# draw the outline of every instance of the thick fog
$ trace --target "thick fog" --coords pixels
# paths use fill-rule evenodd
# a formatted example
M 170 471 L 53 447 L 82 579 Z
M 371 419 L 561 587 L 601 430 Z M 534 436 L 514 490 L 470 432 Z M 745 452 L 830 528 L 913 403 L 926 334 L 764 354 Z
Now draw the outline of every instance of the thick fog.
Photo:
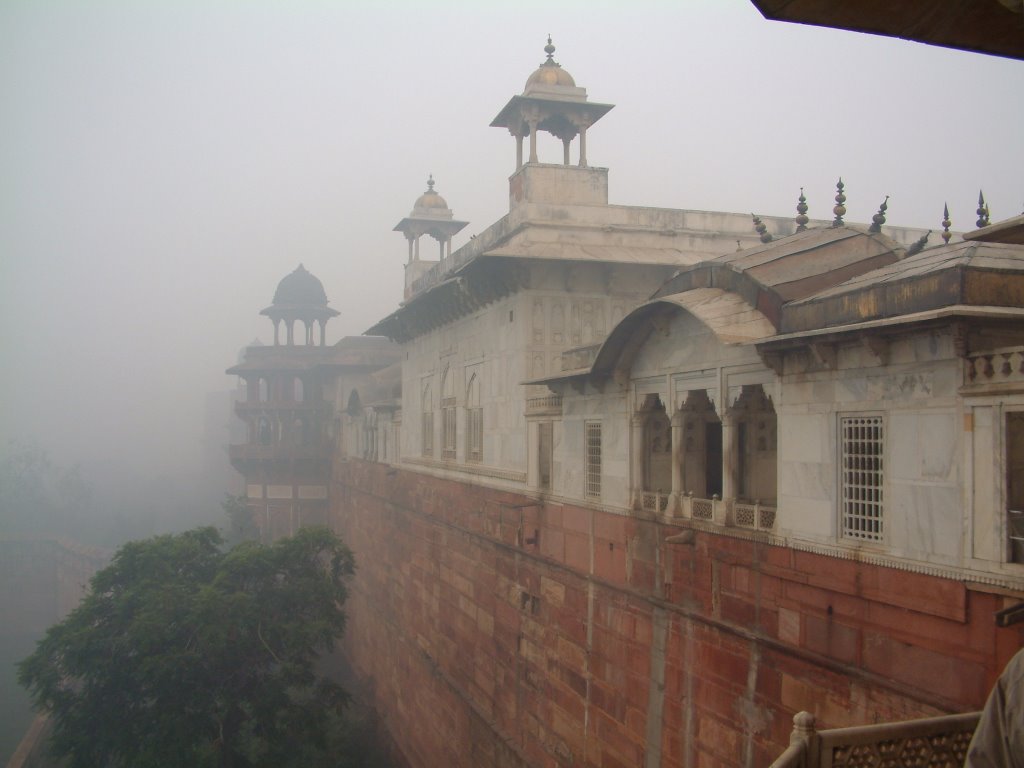
M 514 140 L 488 124 L 540 62 L 549 32 L 559 61 L 594 100 L 617 105 L 588 135 L 588 160 L 610 168 L 610 196 L 615 203 L 792 215 L 802 185 L 814 217 L 830 217 L 836 177 L 843 175 L 850 221 L 867 221 L 888 194 L 890 224 L 937 229 L 947 200 L 956 230 L 973 228 L 978 190 L 983 187 L 994 220 L 1019 214 L 1024 206 L 1024 63 L 852 33 L 765 21 L 747 0 L 592 3 L 163 2 L 8 1 L 0 4 L 0 358 L 3 374 L 0 438 L 42 448 L 60 469 L 75 468 L 98 489 L 93 505 L 160 506 L 171 516 L 185 491 L 217 495 L 230 476 L 221 427 L 228 420 L 206 401 L 234 384 L 223 372 L 254 337 L 272 342 L 272 328 L 257 312 L 270 303 L 277 281 L 301 262 L 322 280 L 338 317 L 329 325 L 329 341 L 365 330 L 401 300 L 406 243 L 392 228 L 410 209 L 431 172 L 457 218 L 469 221 L 455 248 L 507 212 L 507 177 L 514 167 Z M 560 147 L 542 142 L 541 160 L 560 158 Z

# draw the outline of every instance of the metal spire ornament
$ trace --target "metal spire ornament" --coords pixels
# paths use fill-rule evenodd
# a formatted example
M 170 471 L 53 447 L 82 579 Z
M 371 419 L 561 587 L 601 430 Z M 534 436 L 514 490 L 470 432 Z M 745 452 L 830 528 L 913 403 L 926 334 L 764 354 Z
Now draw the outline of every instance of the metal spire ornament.
M 796 231 L 799 232 L 806 230 L 809 219 L 807 215 L 808 207 L 804 193 L 803 187 L 801 187 L 796 209 L 798 213 L 794 220 L 797 225 Z
M 948 244 L 952 236 L 950 230 L 951 222 L 948 209 L 948 204 L 944 204 L 943 220 L 941 222 L 943 229 L 941 236 L 945 244 Z
M 840 227 L 844 225 L 843 217 L 847 211 L 844 204 L 847 199 L 843 191 L 845 187 L 840 176 L 837 185 L 837 193 L 835 197 L 836 204 L 833 209 L 835 217 L 831 227 Z
M 933 230 L 929 230 L 910 246 L 907 252 L 907 256 L 912 256 L 922 251 L 926 245 L 932 231 Z
M 979 191 L 978 207 L 976 212 L 979 217 L 975 225 L 979 228 L 985 227 L 990 224 L 989 211 L 984 199 L 983 192 Z
M 878 212 L 872 218 L 872 223 L 869 228 L 869 231 L 875 233 L 880 233 L 882 225 L 884 225 L 886 220 L 885 213 L 887 209 L 887 202 L 889 197 L 888 194 L 879 208 Z
M 759 217 L 752 213 L 752 217 L 755 231 L 759 234 L 761 242 L 766 244 L 772 241 L 773 235 L 767 232 L 767 227 Z

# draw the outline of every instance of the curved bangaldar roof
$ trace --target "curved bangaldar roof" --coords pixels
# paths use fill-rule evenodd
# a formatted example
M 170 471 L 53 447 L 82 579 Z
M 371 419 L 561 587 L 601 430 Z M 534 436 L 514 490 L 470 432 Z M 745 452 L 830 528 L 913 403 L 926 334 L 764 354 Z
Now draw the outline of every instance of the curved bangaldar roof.
M 593 364 L 564 372 L 560 376 L 528 383 L 538 383 L 592 375 L 602 376 L 629 366 L 639 347 L 656 328 L 667 328 L 671 316 L 684 310 L 704 324 L 724 344 L 791 344 L 823 334 L 862 330 L 870 327 L 924 321 L 944 316 L 963 315 L 1024 319 L 1024 246 L 970 241 L 939 246 L 910 255 L 890 238 L 854 224 L 841 227 L 809 230 L 763 245 L 702 262 L 674 274 L 651 298 L 620 321 L 590 359 Z
M 790 302 L 805 298 L 881 267 L 896 263 L 906 256 L 904 248 L 886 235 L 872 232 L 858 225 L 810 229 L 770 243 L 728 254 L 695 265 L 679 272 L 659 289 L 652 298 L 660 299 L 702 288 L 717 288 L 739 295 L 752 308 L 758 310 L 777 329 L 781 328 L 783 308 Z
M 751 344 L 770 340 L 782 331 L 785 308 L 788 304 L 834 287 L 849 279 L 899 262 L 906 254 L 903 247 L 887 236 L 857 225 L 810 229 L 775 241 L 701 262 L 681 270 L 662 285 L 649 301 L 632 311 L 615 327 L 597 352 L 592 366 L 586 371 L 576 371 L 566 375 L 605 374 L 627 362 L 655 327 L 679 311 L 686 311 L 700 321 L 724 344 Z

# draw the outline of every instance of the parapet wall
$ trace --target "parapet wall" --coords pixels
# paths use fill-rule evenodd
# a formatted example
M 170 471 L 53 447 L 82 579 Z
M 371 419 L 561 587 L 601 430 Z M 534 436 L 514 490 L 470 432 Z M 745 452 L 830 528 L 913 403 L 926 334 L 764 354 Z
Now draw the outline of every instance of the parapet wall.
M 814 713 L 821 727 L 836 727 L 980 709 L 995 677 L 1024 639 L 1019 628 L 997 629 L 992 615 L 1012 599 L 972 589 L 961 582 L 813 554 L 757 541 L 628 517 L 596 509 L 556 504 L 360 461 L 337 462 L 332 490 L 334 523 L 358 558 L 344 648 L 355 669 L 370 682 L 381 718 L 412 768 L 442 765 L 473 767 L 768 765 L 787 745 L 794 714 L 802 709 Z

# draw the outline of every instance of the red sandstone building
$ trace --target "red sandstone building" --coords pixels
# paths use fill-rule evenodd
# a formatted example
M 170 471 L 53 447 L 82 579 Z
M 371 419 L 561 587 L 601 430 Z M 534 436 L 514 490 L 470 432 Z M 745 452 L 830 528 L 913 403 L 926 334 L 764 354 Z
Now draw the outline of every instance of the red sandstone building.
M 884 203 L 870 226 L 847 223 L 841 184 L 831 220 L 810 221 L 802 197 L 794 220 L 733 214 L 608 205 L 607 170 L 588 165 L 586 136 L 612 105 L 595 104 L 555 60 L 550 42 L 546 59 L 493 121 L 517 140 L 508 214 L 452 252 L 455 220 L 437 192 L 398 227 L 411 241 L 404 304 L 373 327 L 365 350 L 351 340 L 305 350 L 289 342 L 253 351 L 231 372 L 246 378 L 248 396 L 238 412 L 250 423 L 249 442 L 231 451 L 268 536 L 323 518 L 343 534 L 359 561 L 344 652 L 368 682 L 403 762 L 411 766 L 767 766 L 786 747 L 795 713 L 809 711 L 827 728 L 977 710 L 1006 660 L 1020 647 L 1024 570 L 1018 512 L 1024 505 L 1024 253 L 1012 226 L 990 225 L 983 210 L 975 233 L 934 235 L 887 225 Z M 322 287 L 310 275 L 298 301 L 279 302 L 316 320 L 328 313 Z M 441 258 L 433 264 L 419 257 L 417 212 L 440 227 Z M 538 135 L 558 138 L 561 163 L 541 163 Z M 270 318 L 290 324 L 276 297 Z

